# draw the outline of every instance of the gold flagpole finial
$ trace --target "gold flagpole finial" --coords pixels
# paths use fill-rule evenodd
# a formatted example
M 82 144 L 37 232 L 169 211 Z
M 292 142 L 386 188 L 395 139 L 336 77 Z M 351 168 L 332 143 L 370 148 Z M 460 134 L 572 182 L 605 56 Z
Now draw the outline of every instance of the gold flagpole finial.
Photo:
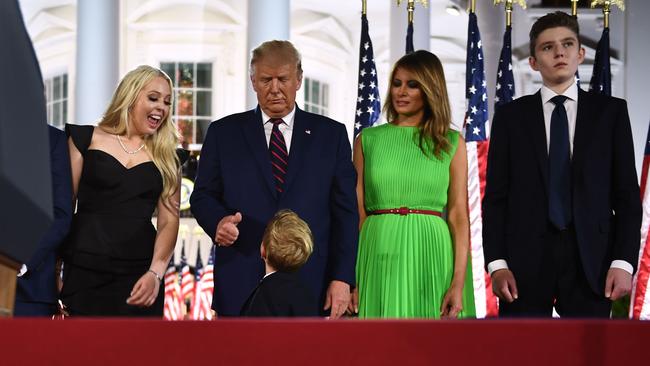
M 580 0 L 570 0 L 572 5 L 571 6 L 571 15 L 577 18 L 577 9 L 578 1 Z
M 413 22 L 414 13 L 416 0 L 408 0 L 407 1 L 408 22 L 411 23 Z M 419 2 L 426 8 L 428 4 L 428 0 L 417 0 Z M 397 0 L 397 6 L 401 5 L 402 0 Z
M 367 14 L 367 0 L 362 0 L 362 14 L 365 15 Z
M 506 26 L 511 26 L 512 24 L 512 20 L 513 4 L 515 1 L 523 8 L 521 9 L 526 9 L 526 1 L 524 0 L 494 0 L 494 5 L 496 6 L 500 3 L 505 3 L 506 21 Z
M 609 29 L 609 17 L 611 10 L 611 5 L 618 6 L 624 12 L 625 8 L 624 0 L 595 0 L 591 2 L 591 8 L 594 8 L 598 6 L 602 6 L 604 17 L 604 27 Z
M 471 0 L 469 6 L 470 4 L 469 12 L 471 13 L 475 13 L 476 11 L 476 0 Z

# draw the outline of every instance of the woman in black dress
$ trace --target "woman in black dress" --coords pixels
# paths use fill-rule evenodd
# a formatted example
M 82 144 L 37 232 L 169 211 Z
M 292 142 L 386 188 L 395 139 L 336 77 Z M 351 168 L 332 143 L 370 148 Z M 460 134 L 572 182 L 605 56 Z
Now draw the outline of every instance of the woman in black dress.
M 70 315 L 91 316 L 163 316 L 163 291 L 161 280 L 173 252 L 179 225 L 178 204 L 180 200 L 180 159 L 176 147 L 179 141 L 179 135 L 170 115 L 172 100 L 172 81 L 163 71 L 149 66 L 140 66 L 130 72 L 123 78 L 114 94 L 111 102 L 97 127 L 67 125 L 74 194 L 77 206 L 70 233 L 63 248 L 64 274 L 61 298 Z M 150 218 L 157 208 L 157 231 L 153 226 Z

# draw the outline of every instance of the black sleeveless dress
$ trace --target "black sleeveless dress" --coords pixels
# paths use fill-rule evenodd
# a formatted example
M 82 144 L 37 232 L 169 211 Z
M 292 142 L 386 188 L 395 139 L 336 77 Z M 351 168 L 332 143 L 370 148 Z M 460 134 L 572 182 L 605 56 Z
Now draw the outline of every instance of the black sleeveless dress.
M 61 298 L 71 315 L 92 316 L 163 316 L 164 289 L 162 284 L 155 303 L 150 307 L 142 308 L 125 304 L 135 283 L 149 268 L 153 255 L 156 232 L 151 219 L 163 187 L 161 174 L 153 162 L 145 162 L 127 169 L 111 155 L 101 150 L 88 149 L 94 130 L 93 126 L 66 125 L 66 132 L 83 156 L 83 168 L 77 192 L 77 210 L 73 218 L 70 232 L 63 246 L 64 274 Z M 182 162 L 186 151 L 180 150 Z

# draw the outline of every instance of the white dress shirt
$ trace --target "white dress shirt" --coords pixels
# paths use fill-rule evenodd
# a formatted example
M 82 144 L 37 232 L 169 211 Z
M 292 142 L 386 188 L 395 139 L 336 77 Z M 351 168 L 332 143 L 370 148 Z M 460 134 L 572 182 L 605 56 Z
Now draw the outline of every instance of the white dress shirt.
M 286 116 L 282 117 L 283 123 L 278 126 L 279 130 L 283 135 L 287 149 L 287 154 L 290 154 L 290 149 L 291 141 L 293 130 L 295 113 L 296 109 L 294 105 L 294 107 Z M 271 118 L 266 114 L 260 108 L 264 125 L 264 130 L 266 138 L 267 146 L 269 146 L 273 127 L 273 123 L 270 122 Z
M 570 87 L 566 89 L 562 95 L 567 97 L 564 103 L 568 121 L 570 149 L 571 156 L 572 156 L 577 114 L 578 96 L 578 85 L 574 82 Z M 550 134 L 551 116 L 556 105 L 550 100 L 558 94 L 544 85 L 540 90 L 543 110 L 547 145 L 547 153 L 550 146 L 550 141 L 548 137 Z M 498 259 L 488 263 L 488 271 L 490 275 L 495 271 L 502 269 L 509 269 L 506 260 L 502 259 Z M 615 260 L 611 263 L 610 268 L 617 268 L 622 269 L 631 274 L 633 273 L 633 268 L 631 264 L 623 260 Z

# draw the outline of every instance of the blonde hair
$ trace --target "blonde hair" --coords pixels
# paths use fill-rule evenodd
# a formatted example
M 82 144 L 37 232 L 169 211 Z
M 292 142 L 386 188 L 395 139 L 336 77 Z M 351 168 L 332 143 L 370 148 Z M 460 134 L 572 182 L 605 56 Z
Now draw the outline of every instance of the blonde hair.
M 409 71 L 412 75 L 423 95 L 424 112 L 422 121 L 418 124 L 419 132 L 419 146 L 424 154 L 428 154 L 425 145 L 429 146 L 433 143 L 433 155 L 440 160 L 442 151 L 449 152 L 451 148 L 451 144 L 447 137 L 450 128 L 451 118 L 451 111 L 444 73 L 440 60 L 433 53 L 423 50 L 419 50 L 402 57 L 397 61 L 392 70 L 389 82 L 389 88 L 383 110 L 389 122 L 397 118 L 398 114 L 393 105 L 393 99 L 391 93 L 392 83 L 397 70 L 401 69 Z
M 289 272 L 293 272 L 297 270 L 306 262 L 313 251 L 313 239 L 311 231 L 307 223 L 300 218 L 297 214 L 290 210 L 282 210 L 277 212 L 268 224 L 263 235 L 262 244 L 266 253 L 266 260 L 275 270 Z
M 141 65 L 127 73 L 120 82 L 98 126 L 108 133 L 121 135 L 129 133 L 131 114 L 131 109 L 146 85 L 156 77 L 162 77 L 169 85 L 170 91 L 174 91 L 172 82 L 168 75 L 161 70 L 147 65 Z M 144 141 L 147 150 L 151 155 L 153 162 L 160 172 L 163 180 L 163 190 L 161 196 L 165 205 L 169 205 L 169 200 L 178 188 L 178 182 L 180 162 L 176 151 L 180 138 L 177 128 L 171 117 L 171 108 L 170 113 L 166 115 L 160 126 L 154 134 L 145 136 Z
M 264 42 L 251 51 L 251 56 L 249 70 L 250 76 L 253 76 L 255 72 L 255 66 L 257 62 L 263 59 L 267 59 L 288 64 L 295 63 L 297 75 L 300 78 L 303 72 L 301 64 L 301 55 L 291 42 L 284 40 L 273 40 Z

